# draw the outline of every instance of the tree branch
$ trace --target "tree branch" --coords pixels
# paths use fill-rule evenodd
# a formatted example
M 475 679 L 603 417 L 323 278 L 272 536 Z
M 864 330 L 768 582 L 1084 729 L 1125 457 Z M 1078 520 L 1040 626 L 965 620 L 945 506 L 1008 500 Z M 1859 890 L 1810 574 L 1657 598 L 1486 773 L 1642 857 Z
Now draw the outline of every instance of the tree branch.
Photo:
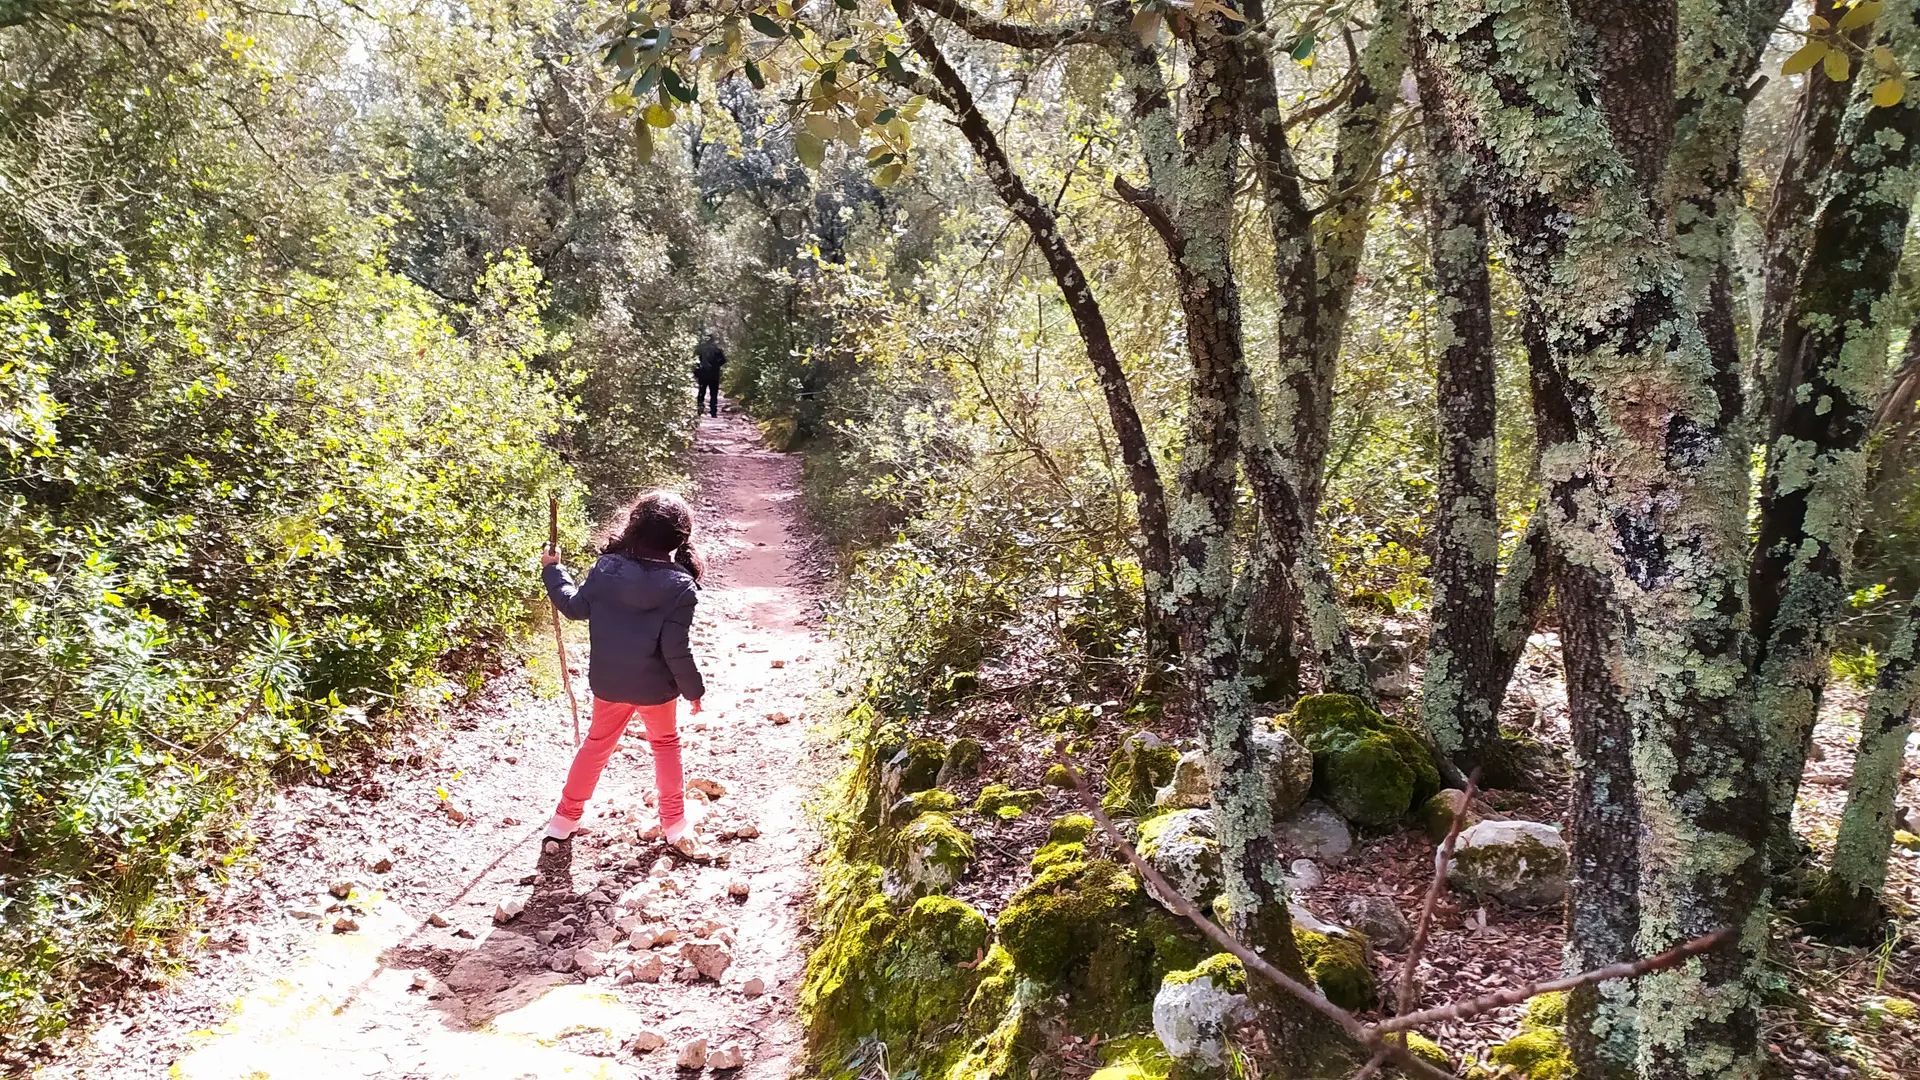
M 1073 44 L 1105 40 L 1114 36 L 1112 28 L 1093 18 L 1084 18 L 1046 25 L 1029 24 L 990 16 L 956 0 L 916 0 L 916 4 L 972 37 L 1025 50 L 1047 51 Z

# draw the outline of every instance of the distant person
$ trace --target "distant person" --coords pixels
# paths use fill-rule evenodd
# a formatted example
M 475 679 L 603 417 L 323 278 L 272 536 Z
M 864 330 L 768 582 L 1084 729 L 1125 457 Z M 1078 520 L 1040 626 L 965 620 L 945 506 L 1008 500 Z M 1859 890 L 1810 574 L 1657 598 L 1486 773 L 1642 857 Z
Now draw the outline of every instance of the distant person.
M 556 811 L 544 831 L 548 839 L 567 841 L 578 828 L 585 805 L 634 715 L 640 716 L 652 754 L 661 834 L 667 844 L 690 858 L 707 857 L 696 832 L 698 808 L 685 804 L 676 703 L 685 697 L 691 714 L 700 714 L 705 685 L 688 640 L 704 565 L 692 542 L 693 519 L 686 501 L 671 493 L 657 490 L 637 499 L 583 582 L 575 586 L 553 550 L 541 554 L 544 584 L 555 607 L 570 619 L 589 621 L 590 643 L 589 680 L 593 697 L 591 727 L 572 764 Z
M 696 349 L 696 363 L 693 370 L 698 386 L 696 411 L 703 407 L 707 408 L 711 416 L 717 417 L 721 371 L 727 360 L 726 355 L 713 336 L 709 334 L 703 337 Z

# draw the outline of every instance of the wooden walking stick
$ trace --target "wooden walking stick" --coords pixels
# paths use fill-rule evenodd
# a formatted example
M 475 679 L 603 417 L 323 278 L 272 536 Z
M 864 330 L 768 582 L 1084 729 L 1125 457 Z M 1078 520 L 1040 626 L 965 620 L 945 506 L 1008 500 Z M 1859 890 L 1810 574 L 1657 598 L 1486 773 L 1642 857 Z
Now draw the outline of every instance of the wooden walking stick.
M 567 650 L 564 641 L 561 618 L 557 605 L 552 605 L 553 626 L 559 662 L 559 677 L 566 690 L 571 707 L 574 741 L 577 748 L 581 743 L 578 700 L 571 680 Z M 549 551 L 558 555 L 558 497 L 550 497 L 550 530 Z

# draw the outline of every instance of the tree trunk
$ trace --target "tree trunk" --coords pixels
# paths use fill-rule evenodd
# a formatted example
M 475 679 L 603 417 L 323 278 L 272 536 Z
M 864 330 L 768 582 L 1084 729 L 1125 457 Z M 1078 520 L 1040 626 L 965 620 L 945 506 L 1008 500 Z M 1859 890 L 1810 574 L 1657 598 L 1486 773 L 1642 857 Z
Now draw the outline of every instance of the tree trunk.
M 1545 356 L 1565 389 L 1575 437 L 1545 454 L 1542 467 L 1554 496 L 1556 553 L 1603 578 L 1623 621 L 1616 669 L 1624 714 L 1635 718 L 1631 754 L 1638 805 L 1639 917 L 1635 948 L 1646 955 L 1725 926 L 1744 931 L 1739 945 L 1639 981 L 1637 1067 L 1646 1077 L 1751 1077 L 1759 1070 L 1759 954 L 1764 945 L 1762 858 L 1765 788 L 1755 780 L 1761 741 L 1746 694 L 1748 639 L 1744 631 L 1746 456 L 1718 392 L 1715 363 L 1680 281 L 1675 255 L 1656 233 L 1628 162 L 1615 145 L 1563 7 L 1551 0 L 1484 5 L 1466 0 L 1427 0 L 1421 30 L 1455 134 L 1477 159 L 1489 208 L 1512 239 L 1512 267 L 1538 314 Z
M 1832 163 L 1851 85 L 1828 78 L 1820 65 L 1807 73 L 1767 212 L 1761 255 L 1763 279 L 1761 309 L 1755 330 L 1748 406 L 1756 432 L 1772 434 L 1776 415 L 1785 412 L 1776 367 L 1780 354 L 1778 346 L 1800 268 L 1805 258 L 1823 180 Z M 1838 23 L 1845 0 L 1817 0 L 1814 11 L 1832 23 Z
M 1479 766 L 1485 785 L 1508 788 L 1521 778 L 1504 753 L 1497 717 L 1504 688 L 1494 627 L 1498 565 L 1498 519 L 1495 501 L 1495 381 L 1490 279 L 1484 211 L 1438 105 L 1427 64 L 1416 64 L 1429 156 L 1428 233 L 1432 287 L 1436 297 L 1438 478 L 1430 570 L 1432 620 L 1422 684 L 1421 715 L 1439 750 L 1465 772 Z
M 1234 529 L 1241 459 L 1270 465 L 1279 456 L 1266 444 L 1244 351 L 1239 297 L 1231 258 L 1238 126 L 1229 98 L 1242 88 L 1240 61 L 1216 19 L 1195 19 L 1183 31 L 1192 55 L 1180 124 L 1175 124 L 1156 55 L 1144 48 L 1122 56 L 1122 72 L 1135 97 L 1134 122 L 1153 185 L 1145 192 L 1116 177 L 1116 189 L 1146 217 L 1167 247 L 1185 324 L 1187 349 L 1193 372 L 1173 524 L 1174 606 L 1190 693 L 1202 709 L 1202 733 L 1231 928 L 1239 939 L 1290 974 L 1304 971 L 1291 931 L 1281 854 L 1273 840 L 1274 814 L 1254 752 L 1252 712 L 1242 675 L 1241 634 L 1234 588 Z M 1278 1054 L 1294 1064 L 1342 1060 L 1347 1054 L 1342 1038 L 1315 1014 L 1261 979 L 1248 987 Z M 1281 526 L 1279 549 L 1299 571 L 1308 542 L 1296 502 L 1259 508 Z M 1293 490 L 1275 470 L 1274 476 L 1289 498 Z
M 1319 507 L 1329 445 L 1335 370 L 1361 259 L 1364 253 L 1381 158 L 1386 146 L 1390 120 L 1411 55 L 1406 0 L 1379 0 L 1374 27 L 1360 53 L 1354 87 L 1336 133 L 1327 204 L 1313 221 L 1318 253 L 1318 324 L 1311 342 L 1310 366 L 1299 390 L 1286 396 L 1300 412 L 1292 424 L 1290 460 L 1298 477 L 1298 495 L 1311 523 Z M 1266 62 L 1266 83 L 1272 83 L 1270 62 Z M 1257 24 L 1260 18 L 1249 8 L 1249 21 Z
M 1886 380 L 1887 352 L 1883 309 L 1900 260 L 1913 201 L 1920 189 L 1920 101 L 1872 108 L 1864 77 L 1841 127 L 1841 153 L 1828 177 L 1822 206 L 1782 334 L 1779 371 L 1791 402 L 1768 445 L 1756 545 L 1750 577 L 1753 634 L 1761 646 L 1756 665 L 1757 711 L 1767 733 L 1771 848 L 1778 864 L 1796 857 L 1790 820 L 1828 671 L 1834 630 L 1845 603 L 1852 553 L 1863 504 L 1869 436 Z M 1903 64 L 1920 63 L 1920 4 L 1899 0 L 1884 6 L 1875 39 Z
M 1567 819 L 1570 865 L 1564 969 L 1572 973 L 1636 958 L 1640 918 L 1638 840 L 1640 813 L 1636 790 L 1632 719 L 1625 710 L 1625 690 L 1617 680 L 1623 653 L 1621 613 L 1607 578 L 1594 569 L 1557 557 L 1549 549 L 1541 575 L 1553 577 L 1569 706 L 1574 786 Z M 1580 1080 L 1618 1080 L 1632 1075 L 1637 1056 L 1639 1024 L 1632 981 L 1615 981 L 1568 993 L 1565 1034 Z M 1529 309 L 1523 321 L 1539 444 L 1543 459 L 1564 454 L 1578 436 L 1570 399 L 1549 356 L 1537 315 Z M 1572 485 L 1560 484 L 1537 506 L 1528 527 L 1574 516 L 1579 491 Z
M 1882 940 L 1885 911 L 1881 898 L 1895 826 L 1896 801 L 1901 785 L 1908 738 L 1913 729 L 1914 710 L 1920 703 L 1920 665 L 1916 664 L 1916 637 L 1920 635 L 1920 597 L 1917 593 L 1887 654 L 1883 657 L 1874 690 L 1862 719 L 1859 744 L 1830 867 L 1800 919 L 1816 930 L 1850 943 L 1872 945 Z
M 895 6 L 915 52 L 927 63 L 962 133 L 981 162 L 995 193 L 1028 230 L 1061 290 L 1100 385 L 1134 495 L 1141 535 L 1140 554 L 1147 613 L 1148 667 L 1169 657 L 1173 643 L 1169 622 L 1172 563 L 1166 496 L 1149 441 L 1132 396 L 1130 384 L 1112 343 L 1103 312 L 1052 210 L 1030 191 L 1002 149 L 989 123 L 976 107 L 969 87 L 947 60 L 909 0 L 896 0 Z
M 1306 204 L 1278 100 L 1276 79 L 1270 56 L 1256 38 L 1238 50 L 1244 78 L 1239 120 L 1261 188 L 1271 237 L 1276 288 L 1278 371 L 1270 420 L 1275 437 L 1287 448 L 1285 467 L 1309 529 L 1317 518 L 1329 440 L 1335 372 L 1348 307 L 1365 240 L 1379 164 L 1408 51 L 1404 0 L 1386 0 L 1359 56 L 1354 85 L 1339 122 L 1330 187 L 1335 195 L 1317 217 Z M 1249 563 L 1261 577 L 1252 588 L 1246 639 L 1249 672 L 1264 699 L 1285 701 L 1298 691 L 1299 650 L 1292 637 L 1301 599 L 1287 576 L 1274 570 L 1287 563 L 1280 531 L 1262 517 Z M 1265 18 L 1263 0 L 1249 0 L 1242 7 L 1249 24 L 1261 25 Z
M 1550 571 L 1550 516 L 1544 504 L 1536 504 L 1523 535 L 1498 583 L 1495 598 L 1493 633 L 1495 648 L 1495 692 L 1502 701 L 1530 637 L 1537 626 L 1552 590 L 1553 575 Z

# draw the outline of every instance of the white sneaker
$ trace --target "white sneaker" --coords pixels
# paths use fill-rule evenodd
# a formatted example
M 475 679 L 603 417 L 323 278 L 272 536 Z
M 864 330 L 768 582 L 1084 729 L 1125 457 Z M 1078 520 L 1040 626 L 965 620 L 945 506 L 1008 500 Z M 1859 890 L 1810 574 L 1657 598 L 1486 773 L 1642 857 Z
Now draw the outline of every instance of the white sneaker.
M 579 828 L 579 819 L 570 819 L 555 813 L 546 825 L 543 835 L 545 839 L 564 841 L 570 839 Z

